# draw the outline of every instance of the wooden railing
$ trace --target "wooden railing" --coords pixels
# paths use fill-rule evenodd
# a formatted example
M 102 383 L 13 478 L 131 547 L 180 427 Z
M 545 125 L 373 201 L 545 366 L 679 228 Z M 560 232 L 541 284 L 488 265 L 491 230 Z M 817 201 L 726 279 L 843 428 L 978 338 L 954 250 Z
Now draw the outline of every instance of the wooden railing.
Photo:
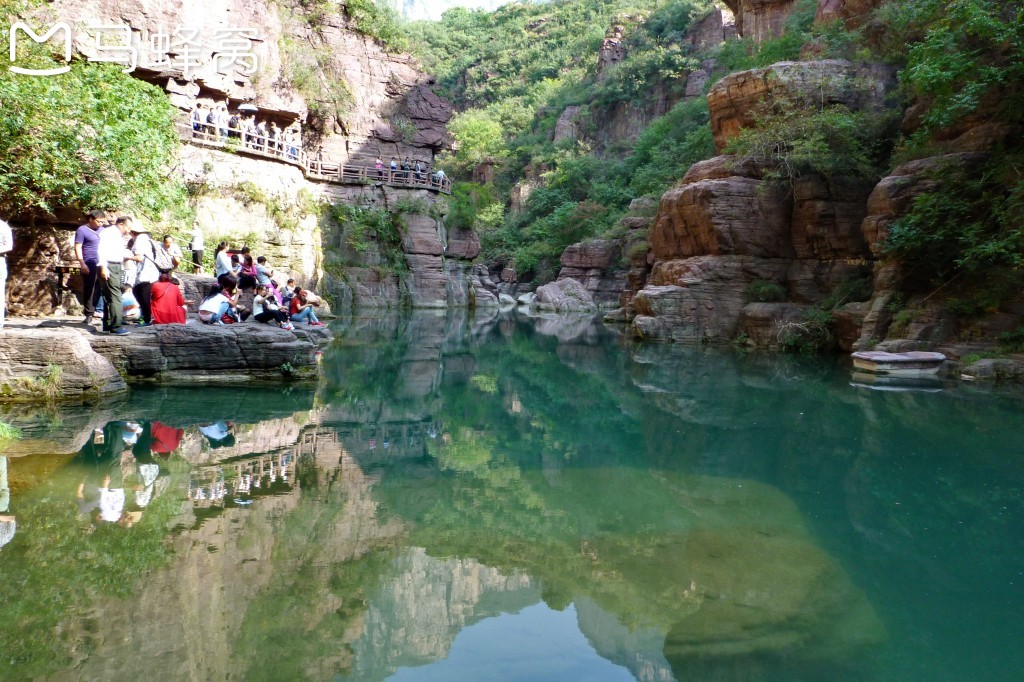
M 367 184 L 382 183 L 391 186 L 425 189 L 451 195 L 451 180 L 425 169 L 419 172 L 412 170 L 391 170 L 387 165 L 379 171 L 371 164 L 338 163 L 310 157 L 303 148 L 278 140 L 272 140 L 266 135 L 247 134 L 240 130 L 229 128 L 227 137 L 208 131 L 209 126 L 204 125 L 202 130 L 194 130 L 190 124 L 179 122 L 178 127 L 181 140 L 195 144 L 241 152 L 289 164 L 299 167 L 307 178 L 343 184 Z

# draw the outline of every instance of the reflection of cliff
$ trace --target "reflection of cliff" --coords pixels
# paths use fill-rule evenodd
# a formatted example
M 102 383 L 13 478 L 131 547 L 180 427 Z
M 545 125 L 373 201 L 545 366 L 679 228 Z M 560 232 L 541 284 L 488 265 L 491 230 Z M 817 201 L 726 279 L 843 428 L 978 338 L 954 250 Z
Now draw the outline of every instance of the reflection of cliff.
M 675 678 L 670 666 L 663 653 L 665 635 L 656 628 L 627 628 L 612 614 L 605 611 L 591 599 L 585 597 L 574 600 L 580 629 L 597 652 L 603 657 L 628 668 L 640 682 L 674 682 Z
M 528 576 L 516 572 L 505 574 L 471 559 L 438 559 L 428 556 L 423 548 L 409 548 L 393 562 L 394 576 L 375 593 L 364 617 L 365 632 L 353 643 L 356 664 L 352 671 L 352 678 L 360 680 L 384 679 L 399 667 L 410 667 L 430 663 L 446 657 L 453 641 L 461 629 L 481 619 L 501 613 L 517 611 L 540 600 L 540 592 Z
M 402 533 L 400 524 L 379 520 L 370 490 L 372 484 L 346 456 L 336 440 L 328 435 L 317 440 L 315 453 L 306 454 L 298 476 L 299 485 L 288 494 L 257 499 L 251 507 L 227 509 L 197 524 L 183 518 L 185 526 L 197 526 L 173 538 L 174 563 L 145 577 L 126 601 L 108 597 L 97 599 L 88 613 L 66 628 L 76 650 L 91 652 L 53 679 L 137 679 L 141 678 L 207 680 L 236 678 L 267 643 L 247 632 L 247 614 L 266 608 L 265 597 L 280 597 L 280 587 L 294 585 L 297 570 L 311 566 L 326 570 L 337 563 L 355 560 Z M 313 601 L 320 612 L 338 606 L 326 581 L 313 582 L 319 598 Z M 278 616 L 290 604 L 282 597 L 269 605 Z M 317 610 L 302 613 L 303 622 L 316 623 Z M 310 506 L 309 501 L 325 496 L 335 504 Z M 288 636 L 301 638 L 303 630 L 298 628 Z M 290 551 L 298 545 L 302 552 Z

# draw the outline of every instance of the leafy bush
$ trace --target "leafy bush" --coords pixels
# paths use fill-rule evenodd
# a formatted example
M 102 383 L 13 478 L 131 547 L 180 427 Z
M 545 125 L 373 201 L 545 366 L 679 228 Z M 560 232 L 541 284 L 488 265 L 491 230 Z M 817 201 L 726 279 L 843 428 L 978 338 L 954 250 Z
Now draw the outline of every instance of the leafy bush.
M 1024 261 L 1024 179 L 1020 179 L 1017 171 L 1024 159 L 1015 154 L 987 164 L 979 170 L 950 166 L 937 167 L 930 175 L 938 188 L 915 197 L 908 214 L 893 223 L 883 246 L 886 254 L 900 259 L 911 285 L 940 285 L 956 277 L 966 285 L 995 286 L 1008 275 L 1019 278 Z
M 409 48 L 408 38 L 401 23 L 401 19 L 396 10 L 388 2 L 379 2 L 375 0 L 345 0 L 342 6 L 344 13 L 353 23 L 356 30 L 377 40 L 390 49 L 396 51 L 403 51 Z M 306 0 L 306 2 L 323 4 L 324 0 Z
M 184 185 L 170 170 L 179 144 L 173 123 L 177 113 L 161 89 L 122 73 L 116 65 L 74 62 L 69 73 L 47 77 L 22 76 L 5 70 L 0 73 L 0 213 L 5 215 L 52 211 L 63 206 L 83 208 L 114 207 L 132 210 L 151 219 L 184 219 L 187 207 Z M 49 55 L 36 55 L 36 59 L 52 61 Z
M 777 97 L 762 106 L 755 114 L 755 125 L 744 129 L 729 144 L 725 150 L 770 168 L 765 177 L 791 184 L 802 175 L 817 174 L 827 177 L 857 177 L 877 180 L 894 142 L 896 118 L 890 115 L 851 110 L 843 104 L 823 104 L 821 98 L 795 96 Z M 839 88 L 854 87 L 854 83 L 841 83 L 828 86 Z
M 1004 333 L 1000 335 L 1000 344 L 1001 348 L 1008 352 L 1024 352 L 1024 327 L 1019 327 L 1012 331 Z
M 910 95 L 928 103 L 918 135 L 926 137 L 938 129 L 952 125 L 983 106 L 990 106 L 998 119 L 1024 121 L 1024 5 L 1018 1 L 986 0 L 894 0 L 880 10 L 879 18 L 890 25 L 885 45 L 892 60 L 906 65 L 900 76 L 901 83 Z

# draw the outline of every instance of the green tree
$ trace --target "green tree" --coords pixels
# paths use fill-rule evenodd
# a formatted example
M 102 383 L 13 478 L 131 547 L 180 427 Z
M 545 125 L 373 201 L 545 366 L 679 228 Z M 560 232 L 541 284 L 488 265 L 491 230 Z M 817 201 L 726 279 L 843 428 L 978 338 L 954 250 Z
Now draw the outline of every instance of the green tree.
M 0 75 L 0 212 L 6 215 L 35 215 L 66 206 L 83 208 L 113 206 L 133 209 L 152 219 L 182 214 L 186 207 L 184 186 L 169 173 L 179 145 L 173 122 L 177 112 L 161 89 L 122 73 L 113 65 L 74 62 L 69 73 L 48 77 L 26 76 L 4 71 Z

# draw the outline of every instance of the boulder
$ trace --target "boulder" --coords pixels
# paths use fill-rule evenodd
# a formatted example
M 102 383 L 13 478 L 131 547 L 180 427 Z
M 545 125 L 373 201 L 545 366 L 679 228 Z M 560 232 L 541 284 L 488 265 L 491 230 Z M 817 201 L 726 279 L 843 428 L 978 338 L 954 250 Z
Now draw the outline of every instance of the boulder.
M 567 106 L 559 117 L 555 125 L 553 142 L 557 143 L 563 140 L 568 140 L 573 141 L 577 139 L 581 136 L 581 128 L 582 122 L 579 117 L 582 107 L 578 105 Z
M 607 268 L 616 262 L 620 254 L 620 248 L 617 240 L 595 239 L 584 242 L 573 244 L 566 248 L 561 255 L 560 261 L 563 266 L 582 269 L 599 268 Z
M 517 303 L 516 299 L 511 296 L 507 294 L 501 293 L 498 297 L 498 301 L 501 306 L 515 306 Z
M 636 316 L 632 322 L 634 334 L 640 338 L 672 341 L 732 338 L 736 333 L 743 309 L 747 302 L 747 287 L 755 280 L 777 283 L 783 282 L 790 263 L 789 259 L 770 259 L 741 256 L 707 256 L 660 262 L 655 264 L 649 284 L 634 297 Z
M 702 255 L 749 255 L 767 257 L 793 257 L 789 230 L 792 201 L 785 188 L 763 184 L 759 178 L 740 175 L 730 168 L 731 157 L 718 157 L 694 165 L 680 184 L 663 194 L 658 214 L 650 234 L 650 244 L 656 260 L 678 259 Z
M 573 279 L 563 279 L 538 287 L 532 306 L 542 310 L 551 310 L 559 312 L 586 312 L 595 311 L 597 307 L 587 289 L 579 282 Z
M 532 306 L 533 303 L 536 297 L 536 294 L 532 292 L 528 292 L 518 296 L 516 300 L 519 305 L 526 306 Z
M 968 380 L 997 381 L 1008 381 L 1019 382 L 1024 380 L 1024 357 L 1017 358 L 983 359 L 975 362 L 961 370 L 961 378 Z
M 38 327 L 21 329 L 8 326 L 0 336 L 0 401 L 27 402 L 58 400 L 80 401 L 126 390 L 126 383 L 112 363 L 94 351 L 89 342 L 90 335 L 83 329 Z

